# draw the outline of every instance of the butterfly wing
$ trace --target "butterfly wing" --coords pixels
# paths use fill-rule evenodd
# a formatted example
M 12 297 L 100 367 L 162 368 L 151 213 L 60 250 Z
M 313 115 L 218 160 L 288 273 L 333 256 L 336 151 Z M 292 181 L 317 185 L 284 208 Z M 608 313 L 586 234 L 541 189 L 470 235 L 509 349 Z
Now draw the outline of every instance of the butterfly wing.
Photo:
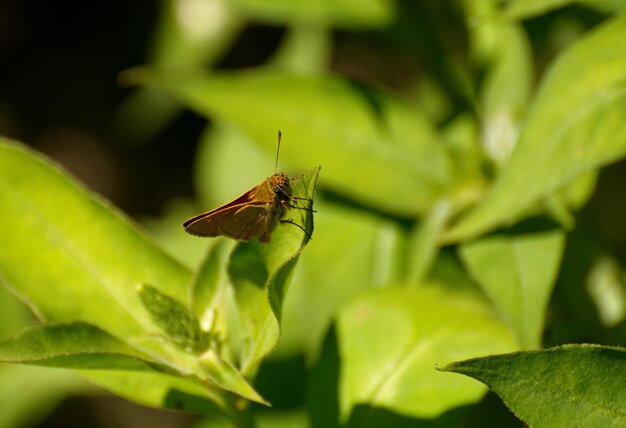
M 183 226 L 188 233 L 199 236 L 213 237 L 219 235 L 218 225 L 222 218 L 230 213 L 234 212 L 243 205 L 247 203 L 254 203 L 254 197 L 258 189 L 263 183 L 246 192 L 234 200 L 211 210 L 193 217 L 184 222 Z
M 211 211 L 198 215 L 186 221 L 183 226 L 186 232 L 193 235 L 203 237 L 214 237 L 220 235 L 220 229 L 219 229 L 221 221 L 229 215 L 236 211 L 241 206 L 230 206 L 228 207 L 215 209 Z
M 263 204 L 246 204 L 239 209 L 233 214 L 225 218 L 220 225 L 220 230 L 221 234 L 237 239 L 244 240 L 248 240 L 254 237 L 260 237 L 264 236 L 271 216 L 270 208 L 270 204 L 265 203 Z
M 276 224 L 272 220 L 276 198 L 272 185 L 268 179 L 248 191 L 233 201 L 207 212 L 191 218 L 183 224 L 185 231 L 193 235 L 204 237 L 212 237 L 223 235 L 242 240 L 248 240 L 256 236 L 264 242 L 269 240 L 270 228 Z
M 237 205 L 230 205 L 216 209 L 192 218 L 184 223 L 185 231 L 193 235 L 205 237 L 213 237 L 221 235 L 225 235 L 240 240 L 248 240 L 256 236 L 261 236 L 264 232 L 266 227 L 268 216 L 268 203 L 253 203 L 249 202 Z

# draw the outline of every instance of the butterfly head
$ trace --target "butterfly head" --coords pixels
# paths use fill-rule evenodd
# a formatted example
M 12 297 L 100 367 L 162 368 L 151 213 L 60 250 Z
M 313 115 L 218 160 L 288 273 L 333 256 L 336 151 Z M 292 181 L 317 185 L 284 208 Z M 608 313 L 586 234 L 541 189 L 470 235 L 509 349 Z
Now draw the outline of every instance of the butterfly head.
M 273 175 L 270 179 L 270 184 L 273 192 L 279 195 L 284 194 L 288 192 L 289 184 L 289 180 L 286 174 L 282 172 Z

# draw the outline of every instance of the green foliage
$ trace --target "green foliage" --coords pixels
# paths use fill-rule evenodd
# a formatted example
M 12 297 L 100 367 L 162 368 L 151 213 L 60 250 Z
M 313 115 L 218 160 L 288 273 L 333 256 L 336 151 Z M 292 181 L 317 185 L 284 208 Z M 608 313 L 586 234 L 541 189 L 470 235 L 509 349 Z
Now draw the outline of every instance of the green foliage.
M 46 324 L 31 329 L 1 344 L 1 361 L 79 369 L 98 383 L 135 400 L 152 405 L 182 409 L 212 414 L 218 406 L 222 413 L 236 420 L 226 390 L 255 401 L 265 402 L 226 358 L 233 356 L 246 363 L 243 368 L 246 373 L 255 371 L 261 358 L 274 347 L 278 336 L 278 308 L 282 301 L 286 276 L 307 238 L 304 230 L 280 225 L 270 244 L 262 247 L 253 243 L 239 244 L 230 258 L 229 276 L 238 296 L 239 324 L 253 330 L 252 337 L 243 335 L 236 350 L 252 345 L 252 350 L 246 349 L 236 356 L 214 331 L 202 331 L 199 320 L 184 304 L 191 279 L 190 272 L 174 261 L 118 214 L 86 193 L 57 169 L 46 164 L 27 150 L 13 142 L 2 140 L 1 145 L 2 203 L 13 221 L 3 221 L 2 228 L 8 246 L 3 246 L 2 269 L 6 283 L 36 311 L 41 318 L 51 322 L 80 321 L 69 324 Z M 293 196 L 311 199 L 319 169 L 314 169 L 292 182 Z M 267 284 L 251 284 L 247 292 L 245 281 L 257 272 L 245 262 L 250 259 L 262 261 Z M 314 230 L 310 212 L 302 210 L 296 220 L 310 233 Z M 20 268 L 20 260 L 27 259 L 40 268 L 27 271 Z M 158 289 L 147 285 L 135 286 L 144 283 L 164 284 Z M 259 326 L 256 322 L 259 312 L 266 320 Z M 22 233 L 31 236 L 27 243 L 21 240 Z M 172 400 L 173 390 L 183 395 Z M 201 276 L 197 279 L 209 282 L 209 278 Z M 99 370 L 111 371 L 104 376 Z M 8 210 L 21 210 L 19 215 Z
M 618 16 L 580 40 L 564 52 L 555 63 L 543 81 L 523 126 L 517 147 L 506 167 L 481 205 L 465 217 L 449 232 L 448 239 L 457 240 L 483 232 L 517 216 L 535 202 L 571 182 L 584 173 L 622 157 L 626 152 L 626 131 L 622 119 L 626 111 L 626 83 L 624 72 L 626 65 L 626 46 L 621 42 L 626 36 L 626 16 Z
M 626 7 L 626 3 L 622 0 L 533 0 L 512 0 L 507 6 L 504 13 L 504 17 L 515 19 L 522 19 L 542 14 L 553 9 L 570 5 L 575 4 L 583 5 L 592 8 L 607 12 L 616 12 Z
M 544 322 L 544 317 L 564 245 L 564 234 L 558 230 L 523 234 L 519 236 L 511 235 L 494 235 L 464 244 L 460 247 L 460 254 L 470 273 L 490 297 L 504 318 L 508 320 L 518 337 L 520 345 L 525 349 L 540 347 Z M 501 284 L 508 284 L 504 288 Z
M 478 400 L 484 392 L 478 385 L 450 376 L 440 376 L 433 368 L 433 362 L 444 363 L 465 358 L 470 355 L 485 355 L 504 352 L 515 348 L 511 334 L 490 310 L 486 302 L 467 292 L 442 290 L 436 287 L 424 287 L 418 290 L 391 288 L 366 293 L 346 306 L 338 316 L 339 351 L 343 365 L 340 381 L 340 410 L 342 419 L 347 420 L 356 404 L 388 409 L 397 413 L 425 419 L 437 417 L 448 409 Z M 357 427 L 364 422 L 355 421 Z
M 274 150 L 275 142 L 267 137 L 267 129 L 282 129 L 289 144 L 298 150 L 284 150 L 281 156 L 282 161 L 302 170 L 312 163 L 323 165 L 325 169 L 320 184 L 336 191 L 345 193 L 374 207 L 400 215 L 414 215 L 428 208 L 451 182 L 452 166 L 441 140 L 427 119 L 418 111 L 382 93 L 364 92 L 348 82 L 333 76 L 304 76 L 296 73 L 259 70 L 206 76 L 187 75 L 183 78 L 159 73 L 146 73 L 136 70 L 134 79 L 163 90 L 202 114 L 216 117 L 238 128 L 269 152 Z
M 3 361 L 30 364 L 72 368 L 124 370 L 147 370 L 152 363 L 149 357 L 98 328 L 84 323 L 72 323 L 70 324 L 49 324 L 42 326 L 36 326 L 24 331 L 17 336 L 0 344 L 0 357 Z
M 235 10 L 244 14 L 251 15 L 260 20 L 276 23 L 300 22 L 318 24 L 332 24 L 349 27 L 364 27 L 381 25 L 390 21 L 394 12 L 393 3 L 389 0 L 364 0 L 357 3 L 347 0 L 335 0 L 320 2 L 309 2 L 305 0 L 295 0 L 291 1 L 277 0 L 233 0 L 232 3 Z
M 411 33 L 402 23 L 401 2 L 336 0 L 321 2 L 235 0 L 214 3 L 211 25 L 204 37 L 179 19 L 176 2 L 170 3 L 158 28 L 152 65 L 127 71 L 123 78 L 142 87 L 121 111 L 119 126 L 137 120 L 141 105 L 151 105 L 154 116 L 143 120 L 137 131 L 145 139 L 183 107 L 211 121 L 201 138 L 194 166 L 199 208 L 206 209 L 233 199 L 272 174 L 278 128 L 284 133 L 277 170 L 287 170 L 299 209 L 288 209 L 285 217 L 303 228 L 279 223 L 269 243 L 185 237 L 179 223 L 194 212 L 191 201 L 178 201 L 161 219 L 145 222 L 167 251 L 107 203 L 90 194 L 51 162 L 15 141 L 0 139 L 0 279 L 42 322 L 13 335 L 25 323 L 3 295 L 0 304 L 15 316 L 2 332 L 1 362 L 74 369 L 98 385 L 144 405 L 195 412 L 233 426 L 367 426 L 457 426 L 470 421 L 487 389 L 494 391 L 521 421 L 534 426 L 619 426 L 625 423 L 624 349 L 597 345 L 550 346 L 556 343 L 588 341 L 622 345 L 626 332 L 626 279 L 620 256 L 599 245 L 579 213 L 593 193 L 602 167 L 626 157 L 626 15 L 613 13 L 624 8 L 623 1 L 519 1 L 464 0 L 461 12 L 467 21 L 468 53 L 463 59 L 430 46 L 434 64 L 401 95 L 350 80 L 337 69 L 331 73 L 332 29 Z M 274 56 L 262 67 L 198 71 L 218 60 L 248 21 L 285 26 L 288 30 Z M 543 58 L 523 19 L 566 8 L 593 8 L 597 22 Z M 299 382 L 307 384 L 296 404 L 285 405 L 280 393 Z M 290 379 L 284 365 L 302 360 L 301 379 Z M 270 410 L 249 404 L 277 403 L 278 410 Z
M 617 348 L 589 345 L 570 345 L 538 351 L 521 352 L 462 361 L 447 365 L 443 370 L 464 374 L 483 382 L 500 395 L 513 412 L 530 425 L 546 427 L 618 427 L 626 424 L 626 379 L 624 375 L 626 368 L 626 351 L 622 348 Z
M 137 288 L 138 294 L 146 310 L 149 312 L 154 323 L 162 329 L 173 343 L 185 350 L 200 353 L 205 350 L 210 346 L 210 336 L 211 332 L 206 332 L 202 331 L 198 320 L 184 304 L 158 291 L 158 289 L 148 285 L 140 284 Z
M 33 426 L 51 412 L 66 395 L 88 394 L 94 392 L 94 388 L 78 376 L 68 370 L 56 369 L 52 370 L 41 367 L 22 365 L 3 365 L 0 369 L 0 402 L 2 402 L 2 412 L 0 412 L 0 427 Z

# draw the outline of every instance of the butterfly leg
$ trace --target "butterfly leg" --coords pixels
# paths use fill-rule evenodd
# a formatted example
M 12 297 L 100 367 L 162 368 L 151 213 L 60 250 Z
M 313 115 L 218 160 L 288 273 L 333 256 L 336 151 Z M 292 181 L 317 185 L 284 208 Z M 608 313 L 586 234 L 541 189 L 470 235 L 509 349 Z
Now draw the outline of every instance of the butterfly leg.
M 295 197 L 288 193 L 284 190 L 281 188 L 277 189 L 286 196 L 286 197 L 292 201 L 302 200 L 311 202 L 314 200 L 307 198 L 303 198 Z
M 288 195 L 289 199 L 294 200 L 302 200 L 312 202 L 312 199 L 307 198 L 303 198 L 295 197 L 291 195 Z
M 288 204 L 285 204 L 287 207 L 295 209 L 298 209 L 310 212 L 316 212 L 318 211 L 314 210 L 311 208 L 300 207 Z
M 313 238 L 312 237 L 310 233 L 303 227 L 292 220 L 290 219 L 280 219 L 281 224 L 282 223 L 286 223 L 291 224 L 299 228 L 306 234 L 309 239 L 309 240 Z
M 316 212 L 318 211 L 311 209 L 313 208 L 297 207 L 299 206 L 289 204 L 287 201 L 282 200 L 281 202 L 282 204 L 283 205 L 289 208 L 298 209 L 310 212 Z

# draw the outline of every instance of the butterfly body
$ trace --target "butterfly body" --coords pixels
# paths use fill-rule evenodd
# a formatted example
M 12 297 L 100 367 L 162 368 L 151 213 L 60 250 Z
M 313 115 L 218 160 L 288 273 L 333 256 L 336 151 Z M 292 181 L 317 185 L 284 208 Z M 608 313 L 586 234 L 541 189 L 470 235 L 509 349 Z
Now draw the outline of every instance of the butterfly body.
M 275 174 L 231 202 L 189 219 L 183 224 L 185 231 L 193 235 L 204 237 L 212 237 L 223 235 L 236 239 L 246 241 L 256 237 L 261 242 L 269 242 L 271 234 L 282 217 L 291 200 L 289 179 L 286 174 L 281 172 Z

